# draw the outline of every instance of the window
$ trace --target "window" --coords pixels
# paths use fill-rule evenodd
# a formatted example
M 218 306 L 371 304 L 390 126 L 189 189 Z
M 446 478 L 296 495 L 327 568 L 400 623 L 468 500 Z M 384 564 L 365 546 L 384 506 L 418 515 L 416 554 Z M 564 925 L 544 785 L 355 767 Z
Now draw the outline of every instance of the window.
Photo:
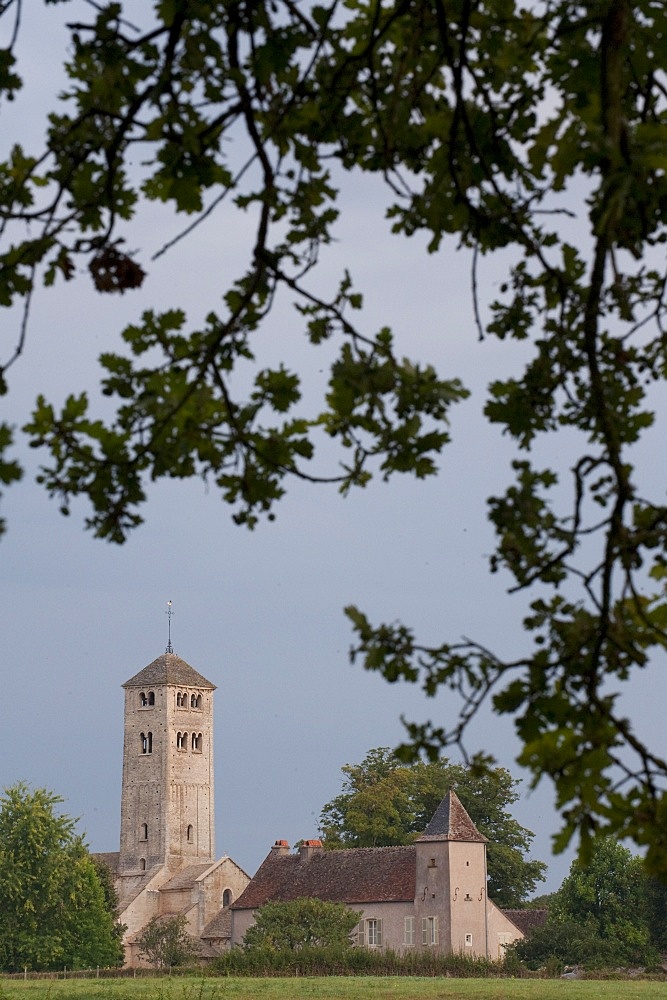
M 146 869 L 146 859 L 141 857 L 140 862 L 140 870 L 145 871 Z
M 438 944 L 438 920 L 437 916 L 431 916 L 422 918 L 422 944 L 426 946 L 433 946 Z
M 141 744 L 141 750 L 142 754 L 152 754 L 152 732 L 144 733 L 143 732 L 140 734 Z
M 191 824 L 187 826 L 187 833 L 186 835 L 188 844 L 193 842 L 193 828 L 192 824 Z
M 223 891 L 222 904 L 224 908 L 232 904 L 233 898 L 232 890 L 228 888 Z
M 415 941 L 415 916 L 406 916 L 404 919 L 404 944 L 408 946 L 414 945 Z
M 201 752 L 203 745 L 203 738 L 201 733 L 196 734 L 193 731 L 192 736 L 192 750 L 196 752 Z
M 154 706 L 155 702 L 155 693 L 151 691 L 147 693 L 143 691 L 139 694 L 140 708 L 145 708 L 149 707 Z
M 148 839 L 148 826 L 146 823 L 142 823 L 140 829 L 140 840 L 145 841 Z
M 155 693 L 151 690 L 148 694 L 148 705 L 152 707 L 155 703 Z
M 366 944 L 370 947 L 382 947 L 382 920 L 377 918 L 371 918 L 366 920 Z
M 464 940 L 465 946 L 472 946 L 473 940 L 472 934 L 471 933 L 467 933 L 465 934 L 465 938 Z
M 190 707 L 194 709 L 202 709 L 202 695 L 192 693 L 190 701 Z
M 188 736 L 187 732 L 177 732 L 177 750 L 183 751 L 187 751 L 187 744 Z

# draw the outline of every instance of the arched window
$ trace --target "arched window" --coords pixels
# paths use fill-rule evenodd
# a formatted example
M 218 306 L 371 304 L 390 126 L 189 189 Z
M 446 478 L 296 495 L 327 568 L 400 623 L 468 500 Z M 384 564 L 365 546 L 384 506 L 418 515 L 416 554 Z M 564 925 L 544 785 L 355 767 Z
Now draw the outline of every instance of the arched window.
M 183 751 L 187 750 L 187 732 L 177 732 L 177 749 Z
M 202 752 L 202 747 L 203 741 L 201 733 L 197 734 L 193 732 L 192 737 L 192 751 Z
M 195 694 L 194 693 L 191 695 L 190 702 L 190 707 L 193 708 L 197 708 L 196 703 L 197 699 Z
M 176 702 L 177 707 L 187 707 L 188 700 L 187 698 L 187 694 L 181 693 L 183 692 L 178 692 Z
M 222 904 L 224 908 L 232 904 L 233 898 L 232 890 L 228 888 L 223 891 Z
M 148 704 L 148 700 L 145 692 L 142 691 L 139 696 L 140 703 L 140 707 L 145 708 Z
M 190 823 L 187 828 L 187 840 L 190 844 L 193 840 L 193 827 Z
M 140 870 L 145 871 L 146 869 L 146 859 L 141 857 L 140 862 Z
M 142 823 L 140 830 L 140 840 L 146 841 L 148 838 L 148 826 L 146 823 Z
M 201 710 L 202 706 L 202 696 L 203 695 L 199 694 L 196 696 L 194 708 Z
M 150 691 L 148 694 L 148 705 L 152 707 L 155 703 L 155 695 L 154 691 Z
M 141 744 L 141 750 L 142 754 L 152 754 L 152 732 L 144 733 L 143 732 L 140 734 Z

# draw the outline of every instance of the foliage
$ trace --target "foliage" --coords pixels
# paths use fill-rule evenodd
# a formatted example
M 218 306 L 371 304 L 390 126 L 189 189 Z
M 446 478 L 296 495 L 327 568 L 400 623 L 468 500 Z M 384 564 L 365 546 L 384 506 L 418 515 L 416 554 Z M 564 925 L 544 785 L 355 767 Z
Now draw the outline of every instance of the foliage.
M 510 816 L 509 807 L 518 800 L 517 781 L 502 767 L 477 772 L 469 767 L 442 759 L 429 763 L 421 762 L 405 765 L 388 747 L 370 750 L 360 765 L 344 765 L 342 770 L 345 777 L 341 794 L 324 806 L 320 816 L 320 830 L 326 848 L 384 846 L 411 843 L 425 828 L 447 791 L 454 789 L 479 830 L 488 838 L 488 894 L 498 905 L 508 907 L 519 906 L 533 893 L 536 883 L 545 878 L 546 864 L 526 858 L 534 835 Z
M 251 950 L 299 951 L 305 948 L 320 947 L 346 948 L 352 945 L 351 934 L 359 919 L 361 914 L 351 910 L 344 904 L 307 897 L 289 901 L 276 901 L 268 902 L 258 909 L 253 926 L 249 928 L 244 938 L 244 949 Z
M 97 878 L 101 886 L 106 910 L 113 918 L 113 931 L 119 947 L 119 954 L 121 961 L 124 956 L 124 949 L 122 945 L 123 937 L 127 927 L 119 921 L 119 902 L 113 873 L 106 863 L 94 855 L 91 856 Z
M 610 838 L 599 841 L 590 860 L 585 864 L 577 860 L 553 899 L 546 926 L 534 930 L 526 940 L 515 945 L 517 953 L 535 967 L 554 957 L 564 963 L 598 967 L 624 965 L 651 964 L 657 960 L 657 952 L 651 943 L 651 931 L 649 925 L 648 894 L 649 883 L 644 872 L 641 859 Z
M 216 483 L 239 523 L 272 514 L 290 476 L 336 482 L 343 493 L 375 473 L 431 476 L 446 440 L 449 407 L 466 394 L 458 379 L 440 379 L 431 366 L 396 357 L 391 330 L 364 330 L 361 298 L 347 273 L 330 293 L 320 294 L 312 278 L 320 249 L 334 239 L 338 189 L 354 169 L 376 175 L 388 192 L 388 213 L 397 234 L 426 233 L 433 252 L 451 235 L 471 253 L 475 317 L 481 337 L 525 340 L 528 358 L 522 373 L 493 381 L 484 413 L 523 451 L 506 493 L 489 499 L 489 516 L 498 537 L 490 568 L 510 576 L 514 591 L 526 594 L 525 648 L 513 658 L 469 639 L 424 644 L 407 625 L 373 625 L 357 607 L 348 609 L 358 635 L 353 656 L 388 678 L 420 682 L 429 695 L 444 686 L 462 697 L 459 719 L 408 727 L 412 745 L 432 756 L 463 739 L 466 725 L 485 701 L 515 719 L 524 767 L 553 780 L 563 825 L 556 848 L 578 835 L 586 852 L 597 831 L 635 838 L 654 873 L 667 874 L 667 761 L 637 734 L 622 708 L 622 687 L 667 645 L 667 508 L 637 460 L 637 445 L 657 433 L 656 392 L 667 372 L 664 337 L 667 9 L 655 0 L 582 2 L 398 0 L 391 4 L 352 0 L 294 5 L 291 0 L 158 0 L 151 12 L 116 3 L 91 5 L 90 21 L 72 23 L 68 90 L 50 117 L 45 151 L 13 147 L 0 167 L 0 304 L 26 303 L 17 349 L 3 364 L 0 394 L 7 391 L 7 372 L 23 350 L 30 297 L 37 282 L 70 281 L 82 259 L 100 292 L 123 292 L 139 285 L 147 267 L 124 248 L 125 225 L 150 201 L 187 216 L 186 235 L 211 213 L 241 212 L 255 228 L 247 266 L 224 295 L 225 309 L 192 326 L 178 307 L 148 312 L 123 332 L 127 353 L 104 352 L 102 390 L 118 404 L 109 425 L 97 417 L 85 391 L 73 392 L 60 411 L 40 396 L 28 432 L 51 456 L 41 478 L 66 513 L 74 496 L 88 497 L 94 533 L 120 543 L 138 522 L 148 479 L 202 475 Z M 293 297 L 309 343 L 335 353 L 323 402 L 308 412 L 299 375 L 285 364 L 258 371 L 247 394 L 233 374 L 255 359 L 254 336 L 280 293 Z M 22 0 L 8 0 L 1 14 L 15 20 L 0 62 L 0 96 L 14 100 L 21 85 L 15 53 Z M 494 253 L 507 271 L 494 300 L 478 302 L 478 261 Z M 21 473 L 10 453 L 11 428 L 0 427 L 0 482 L 9 483 Z M 322 437 L 340 445 L 341 468 L 328 471 L 318 459 Z M 542 457 L 556 434 L 571 472 L 563 476 Z
M 114 915 L 107 907 L 102 887 L 82 837 L 75 832 L 75 820 L 56 811 L 63 799 L 43 789 L 30 790 L 24 783 L 6 789 L 0 802 L 0 969 L 10 971 L 67 967 L 71 969 L 118 965 L 122 962 L 123 952 L 114 923 Z
M 137 939 L 141 955 L 149 961 L 156 969 L 168 969 L 192 963 L 199 953 L 199 943 L 187 932 L 187 919 L 183 914 L 166 918 L 158 916 L 152 918 Z
M 374 950 L 363 948 L 353 948 L 343 945 L 318 946 L 308 945 L 295 951 L 265 947 L 246 949 L 235 948 L 217 958 L 212 964 L 214 974 L 241 976 L 411 976 L 455 976 L 459 978 L 482 978 L 499 975 L 499 965 L 487 959 L 459 954 L 439 955 L 431 951 L 419 950 L 401 954 L 390 950 Z

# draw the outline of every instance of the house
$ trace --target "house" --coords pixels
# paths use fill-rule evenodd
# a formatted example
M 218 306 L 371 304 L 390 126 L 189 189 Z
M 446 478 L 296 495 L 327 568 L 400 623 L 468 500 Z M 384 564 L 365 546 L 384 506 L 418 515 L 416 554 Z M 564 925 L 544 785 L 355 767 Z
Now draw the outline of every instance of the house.
M 213 697 L 215 686 L 174 653 L 169 643 L 168 650 L 125 683 L 123 772 L 122 779 L 120 852 L 95 855 L 112 871 L 119 900 L 119 918 L 126 927 L 124 939 L 126 965 L 142 965 L 137 940 L 150 919 L 185 915 L 189 933 L 200 940 L 203 957 L 211 957 L 230 946 L 229 906 L 249 883 L 249 877 L 230 857 L 215 858 L 214 817 Z
M 290 853 L 288 842 L 278 839 L 246 889 L 231 905 L 231 944 L 238 945 L 254 921 L 256 910 L 268 901 L 286 901 L 308 896 L 343 903 L 362 914 L 356 932 L 357 944 L 372 948 L 390 948 L 400 953 L 425 947 L 446 954 L 451 952 L 501 959 L 508 944 L 525 936 L 514 921 L 487 898 L 486 838 L 480 834 L 453 790 L 449 792 L 438 807 L 426 830 L 411 846 L 325 850 L 319 840 L 304 840 L 297 853 Z

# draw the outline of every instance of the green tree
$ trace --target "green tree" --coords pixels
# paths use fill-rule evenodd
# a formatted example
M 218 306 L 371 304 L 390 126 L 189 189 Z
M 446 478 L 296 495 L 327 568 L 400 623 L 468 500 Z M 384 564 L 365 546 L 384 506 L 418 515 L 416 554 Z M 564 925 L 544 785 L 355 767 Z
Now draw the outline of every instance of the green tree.
M 649 934 L 647 918 L 647 883 L 641 858 L 632 855 L 628 849 L 609 837 L 599 841 L 591 857 L 585 862 L 576 860 L 559 890 L 552 910 L 555 920 L 568 919 L 591 926 L 603 940 L 609 941 L 629 961 L 637 960 L 635 956 L 645 953 L 649 943 Z
M 141 955 L 147 959 L 155 968 L 164 969 L 191 964 L 199 954 L 199 943 L 187 931 L 187 919 L 183 914 L 171 917 L 165 918 L 158 916 L 151 919 L 137 939 Z
M 397 234 L 426 233 L 432 253 L 450 236 L 471 252 L 473 304 L 480 337 L 527 341 L 524 371 L 492 382 L 484 412 L 521 450 L 505 494 L 489 498 L 489 516 L 498 537 L 491 564 L 525 600 L 525 646 L 512 658 L 473 639 L 420 642 L 409 625 L 373 625 L 357 607 L 348 609 L 358 636 L 354 656 L 389 679 L 419 682 L 430 695 L 443 685 L 462 699 L 459 717 L 408 726 L 412 745 L 432 756 L 463 739 L 467 723 L 485 701 L 515 719 L 524 767 L 553 780 L 563 825 L 557 849 L 577 833 L 585 849 L 598 831 L 635 838 L 653 872 L 667 874 L 665 758 L 637 734 L 622 707 L 622 686 L 667 645 L 667 507 L 634 458 L 657 418 L 651 386 L 665 379 L 665 171 L 667 10 L 655 0 L 533 3 L 510 0 L 322 3 L 158 0 L 150 12 L 112 2 L 72 25 L 66 94 L 50 116 L 45 148 L 32 152 L 15 145 L 0 166 L 0 304 L 26 303 L 16 351 L 2 365 L 1 393 L 24 344 L 30 298 L 38 282 L 71 281 L 81 260 L 101 293 L 124 292 L 140 285 L 146 267 L 123 248 L 127 223 L 152 201 L 187 216 L 183 236 L 213 211 L 242 213 L 255 226 L 252 251 L 237 280 L 224 291 L 224 307 L 193 326 L 178 307 L 148 312 L 123 332 L 126 349 L 102 354 L 102 391 L 117 404 L 115 417 L 105 424 L 85 390 L 73 392 L 60 411 L 40 396 L 27 432 L 50 456 L 40 478 L 65 513 L 78 495 L 90 501 L 88 525 L 97 535 L 119 542 L 139 523 L 148 480 L 201 475 L 215 483 L 241 523 L 272 515 L 289 477 L 335 481 L 343 493 L 375 474 L 431 476 L 447 439 L 449 407 L 466 394 L 458 379 L 441 379 L 430 365 L 397 357 L 390 329 L 367 330 L 360 295 L 347 274 L 327 293 L 312 280 L 320 249 L 335 237 L 338 189 L 356 169 L 386 182 L 388 214 Z M 246 394 L 234 371 L 255 359 L 255 335 L 279 295 L 293 297 L 309 343 L 334 353 L 325 398 L 311 412 L 302 399 L 301 376 L 286 364 L 260 369 Z M 22 0 L 8 0 L 1 13 L 16 20 L 0 62 L 0 96 L 15 99 L 21 85 L 15 54 Z M 490 303 L 479 300 L 479 260 L 495 253 L 506 273 Z M 0 427 L 1 483 L 21 475 L 10 450 L 12 428 Z M 542 457 L 556 434 L 570 473 L 557 473 Z M 322 437 L 340 445 L 340 466 L 326 471 L 319 460 Z
M 521 906 L 534 891 L 536 883 L 545 878 L 546 864 L 527 858 L 534 835 L 512 818 L 509 807 L 518 800 L 517 781 L 503 768 L 487 769 L 479 773 L 468 767 L 441 759 L 430 763 L 420 762 L 405 764 L 389 748 L 377 748 L 370 751 L 360 764 L 343 766 L 343 791 L 323 808 L 320 817 L 320 828 L 325 848 L 385 846 L 412 843 L 424 830 L 448 789 L 454 789 L 481 833 L 488 838 L 488 893 L 501 907 Z
M 255 923 L 246 933 L 243 944 L 246 949 L 267 949 L 296 951 L 309 947 L 351 947 L 351 934 L 362 914 L 352 911 L 344 904 L 312 898 L 302 898 L 291 901 L 275 901 L 266 903 L 257 911 Z
M 599 840 L 588 862 L 575 860 L 568 875 L 551 901 L 548 921 L 517 946 L 517 952 L 534 966 L 554 957 L 565 963 L 591 965 L 627 965 L 653 963 L 657 958 L 650 928 L 649 885 L 641 858 L 633 856 L 629 850 L 610 838 Z
M 20 783 L 4 791 L 0 801 L 0 967 L 3 971 L 17 971 L 27 967 L 31 969 L 108 967 L 122 964 L 123 952 L 112 914 L 106 906 L 103 889 L 82 837 L 75 832 L 75 820 L 56 811 L 63 799 L 43 789 L 30 790 L 25 784 Z

